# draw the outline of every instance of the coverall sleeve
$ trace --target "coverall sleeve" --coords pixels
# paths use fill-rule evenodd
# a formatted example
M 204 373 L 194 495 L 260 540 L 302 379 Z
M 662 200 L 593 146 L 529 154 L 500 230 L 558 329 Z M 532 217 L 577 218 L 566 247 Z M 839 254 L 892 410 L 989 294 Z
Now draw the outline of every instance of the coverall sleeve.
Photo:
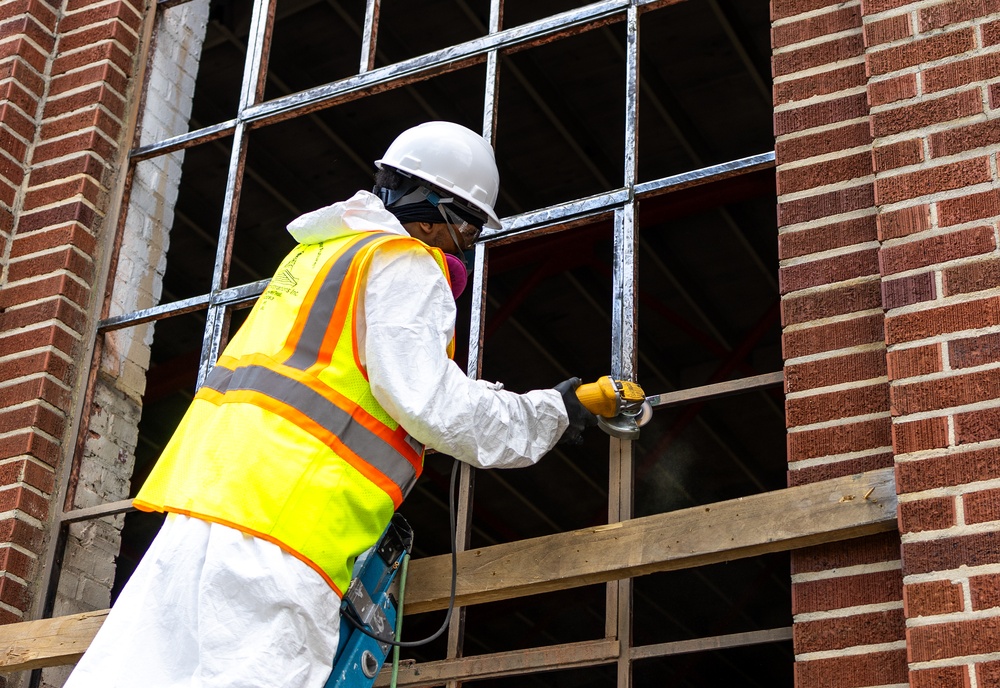
M 435 260 L 427 253 L 390 247 L 381 248 L 373 255 L 364 296 L 364 327 L 359 322 L 359 341 L 373 395 L 382 406 L 413 438 L 434 449 L 481 468 L 520 467 L 534 464 L 556 444 L 569 422 L 560 394 L 550 389 L 518 394 L 496 388 L 488 382 L 471 380 L 446 354 L 455 324 L 456 309 L 451 291 Z

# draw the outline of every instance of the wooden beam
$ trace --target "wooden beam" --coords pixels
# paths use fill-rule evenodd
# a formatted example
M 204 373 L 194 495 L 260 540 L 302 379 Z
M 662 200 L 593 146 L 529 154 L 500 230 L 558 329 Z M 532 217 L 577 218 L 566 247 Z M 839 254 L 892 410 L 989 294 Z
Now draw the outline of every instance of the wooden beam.
M 892 467 L 855 475 L 597 527 L 466 551 L 458 555 L 457 605 L 469 605 L 564 589 L 663 571 L 682 569 L 885 532 L 896 528 L 896 498 Z M 0 665 L 1 672 L 67 664 L 77 661 L 107 613 L 106 611 L 0 626 Z M 451 572 L 449 554 L 416 560 L 410 563 L 405 612 L 418 613 L 447 607 Z
M 108 610 L 98 611 L 0 626 L 0 671 L 4 672 L 36 669 L 75 663 L 84 653 L 108 614 Z
M 467 679 L 474 676 L 476 680 L 518 675 L 548 670 L 575 668 L 605 664 L 617 659 L 619 652 L 619 642 L 613 638 L 554 646 L 549 646 L 485 655 L 422 663 L 409 662 L 400 664 L 397 680 L 398 687 L 411 687 L 440 685 L 450 680 Z M 389 686 L 391 671 L 383 668 L 376 680 L 375 687 Z
M 896 498 L 892 467 L 870 472 L 612 524 L 465 551 L 458 556 L 457 605 L 471 605 L 604 582 L 657 572 L 689 568 L 884 532 L 896 528 Z M 442 555 L 410 562 L 405 603 L 407 613 L 419 613 L 447 607 L 451 572 L 450 556 Z

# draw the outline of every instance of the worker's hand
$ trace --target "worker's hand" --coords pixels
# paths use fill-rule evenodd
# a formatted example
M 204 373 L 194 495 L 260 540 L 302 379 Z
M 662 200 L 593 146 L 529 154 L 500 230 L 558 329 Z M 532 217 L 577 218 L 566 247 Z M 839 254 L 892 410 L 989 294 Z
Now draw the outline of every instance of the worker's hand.
M 585 408 L 580 402 L 575 392 L 576 388 L 580 386 L 582 379 L 574 377 L 559 384 L 553 388 L 561 394 L 569 419 L 569 425 L 558 442 L 560 444 L 582 444 L 583 440 L 582 434 L 586 427 L 591 427 L 597 425 L 597 417 Z

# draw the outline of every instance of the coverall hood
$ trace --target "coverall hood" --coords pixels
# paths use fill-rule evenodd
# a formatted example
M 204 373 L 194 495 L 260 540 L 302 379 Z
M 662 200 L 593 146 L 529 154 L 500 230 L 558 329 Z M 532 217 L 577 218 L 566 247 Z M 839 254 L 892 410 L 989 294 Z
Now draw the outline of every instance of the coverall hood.
M 396 217 L 384 207 L 383 202 L 372 193 L 361 190 L 349 199 L 307 213 L 294 220 L 286 227 L 290 234 L 299 244 L 315 244 L 335 238 L 344 234 L 365 231 L 381 231 L 404 235 L 408 233 Z M 467 269 L 461 260 L 446 253 L 447 264 L 450 276 L 450 284 L 454 298 L 458 298 L 464 289 L 468 280 Z
M 406 236 L 406 231 L 393 214 L 386 210 L 381 200 L 370 192 L 359 190 L 355 195 L 348 199 L 307 213 L 295 219 L 287 226 L 287 230 L 299 244 L 315 244 L 335 238 L 344 234 L 365 231 L 387 231 Z

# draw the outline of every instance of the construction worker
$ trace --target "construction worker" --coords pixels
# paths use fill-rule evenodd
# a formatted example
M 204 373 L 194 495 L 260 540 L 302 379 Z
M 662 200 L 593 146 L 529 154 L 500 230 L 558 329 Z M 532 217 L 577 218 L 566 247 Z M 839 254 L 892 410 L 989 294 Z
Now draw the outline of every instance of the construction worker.
M 577 401 L 575 377 L 552 389 L 513 394 L 497 384 L 469 379 L 453 360 L 456 293 L 467 277 L 462 259 L 483 227 L 500 228 L 494 208 L 500 183 L 492 149 L 482 137 L 453 122 L 429 122 L 401 133 L 379 161 L 375 189 L 299 217 L 287 227 L 298 245 L 282 262 L 249 316 L 219 358 L 134 502 L 138 509 L 167 512 L 166 521 L 66 685 L 70 688 L 248 687 L 322 687 L 327 680 L 338 643 L 340 598 L 347 587 L 355 558 L 373 545 L 421 472 L 425 446 L 481 468 L 532 466 L 560 440 L 574 442 L 596 419 Z

